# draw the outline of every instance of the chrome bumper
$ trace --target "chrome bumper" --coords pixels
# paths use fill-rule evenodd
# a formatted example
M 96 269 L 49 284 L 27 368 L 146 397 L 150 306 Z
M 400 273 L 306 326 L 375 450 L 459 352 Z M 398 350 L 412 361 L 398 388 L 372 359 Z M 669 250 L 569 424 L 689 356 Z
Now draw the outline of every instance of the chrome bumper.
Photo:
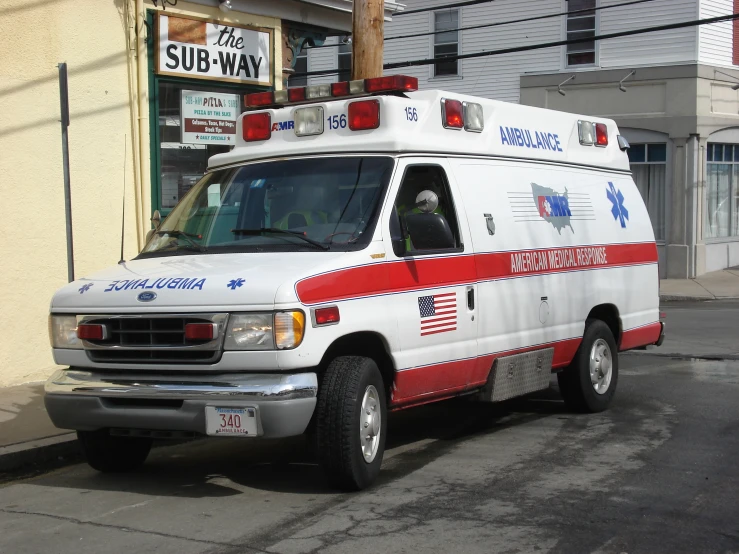
M 93 430 L 103 428 L 130 429 L 149 429 L 205 433 L 205 405 L 255 407 L 259 414 L 261 436 L 277 437 L 301 434 L 307 427 L 315 407 L 318 387 L 316 373 L 286 374 L 238 374 L 214 375 L 212 379 L 201 376 L 181 376 L 166 378 L 141 374 L 104 374 L 74 369 L 63 369 L 53 374 L 45 385 L 45 403 L 51 420 L 57 427 L 78 430 Z M 158 404 L 157 400 L 182 401 L 181 405 L 169 403 Z

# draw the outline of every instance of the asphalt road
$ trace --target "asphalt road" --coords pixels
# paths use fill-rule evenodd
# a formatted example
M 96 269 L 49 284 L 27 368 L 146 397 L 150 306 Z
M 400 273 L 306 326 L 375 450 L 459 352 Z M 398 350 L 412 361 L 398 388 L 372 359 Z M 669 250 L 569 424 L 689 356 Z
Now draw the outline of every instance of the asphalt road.
M 671 337 L 659 350 L 622 355 L 618 394 L 610 411 L 596 416 L 567 413 L 554 386 L 547 392 L 501 405 L 476 405 L 461 401 L 451 401 L 391 415 L 388 450 L 379 482 L 370 490 L 356 494 L 337 494 L 325 487 L 304 439 L 260 444 L 236 440 L 191 443 L 157 449 L 141 472 L 121 476 L 101 475 L 81 464 L 0 485 L 0 553 L 160 552 L 165 553 L 441 552 L 664 553 L 739 552 L 739 330 L 739 303 L 718 302 L 698 305 L 676 304 L 665 306 Z

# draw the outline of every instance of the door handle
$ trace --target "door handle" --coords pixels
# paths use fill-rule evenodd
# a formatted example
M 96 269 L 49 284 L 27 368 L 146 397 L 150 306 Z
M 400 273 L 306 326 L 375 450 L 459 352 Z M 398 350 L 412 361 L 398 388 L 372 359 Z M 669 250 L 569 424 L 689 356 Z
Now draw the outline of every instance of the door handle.
M 473 311 L 474 311 L 475 308 L 474 287 L 468 287 L 467 292 L 467 302 L 468 310 Z

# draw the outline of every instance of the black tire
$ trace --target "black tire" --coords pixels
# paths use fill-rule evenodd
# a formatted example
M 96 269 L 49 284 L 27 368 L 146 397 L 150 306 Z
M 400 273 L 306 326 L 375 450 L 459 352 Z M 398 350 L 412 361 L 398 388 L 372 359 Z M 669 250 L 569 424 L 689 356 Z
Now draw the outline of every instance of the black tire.
M 596 413 L 606 410 L 614 397 L 618 380 L 618 351 L 616 343 L 610 328 L 602 320 L 588 319 L 586 325 L 583 340 L 569 367 L 558 374 L 558 382 L 561 394 L 567 407 L 574 411 L 586 413 Z M 594 385 L 591 381 L 590 368 L 590 357 L 592 348 L 599 340 L 607 343 L 611 357 L 611 376 L 610 383 L 603 393 L 596 392 Z
M 77 436 L 87 463 L 93 468 L 101 472 L 124 472 L 136 469 L 144 463 L 150 451 L 152 444 L 152 440 L 148 438 L 111 436 L 105 429 L 97 431 L 78 431 Z
M 361 490 L 371 485 L 378 476 L 383 458 L 387 425 L 387 413 L 384 382 L 376 363 L 371 359 L 363 357 L 340 357 L 333 360 L 325 371 L 319 393 L 316 415 L 316 439 L 319 463 L 331 484 L 343 490 Z M 363 453 L 359 431 L 361 423 L 363 398 L 370 387 L 374 387 L 378 397 L 380 421 L 377 451 L 371 462 L 366 461 Z

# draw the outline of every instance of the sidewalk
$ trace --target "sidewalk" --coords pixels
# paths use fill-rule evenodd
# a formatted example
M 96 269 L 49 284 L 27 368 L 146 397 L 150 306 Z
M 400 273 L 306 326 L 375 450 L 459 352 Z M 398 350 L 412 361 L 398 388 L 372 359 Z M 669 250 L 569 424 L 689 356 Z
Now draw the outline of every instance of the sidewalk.
M 660 301 L 696 301 L 735 298 L 739 298 L 739 267 L 708 273 L 694 279 L 666 279 L 660 281 Z
M 75 433 L 55 428 L 50 421 L 46 413 L 43 402 L 43 383 L 34 383 L 4 389 L 0 387 L 0 474 L 26 466 L 53 464 L 65 459 L 76 459 L 80 456 Z M 739 298 L 739 267 L 706 274 L 696 279 L 685 280 L 663 279 L 660 284 L 661 301 L 697 301 L 730 298 Z
M 48 463 L 59 459 L 78 456 L 79 451 L 76 442 L 76 434 L 67 430 L 61 430 L 54 427 L 47 415 L 43 401 L 43 383 L 35 383 L 0 389 L 0 474 L 24 466 Z

